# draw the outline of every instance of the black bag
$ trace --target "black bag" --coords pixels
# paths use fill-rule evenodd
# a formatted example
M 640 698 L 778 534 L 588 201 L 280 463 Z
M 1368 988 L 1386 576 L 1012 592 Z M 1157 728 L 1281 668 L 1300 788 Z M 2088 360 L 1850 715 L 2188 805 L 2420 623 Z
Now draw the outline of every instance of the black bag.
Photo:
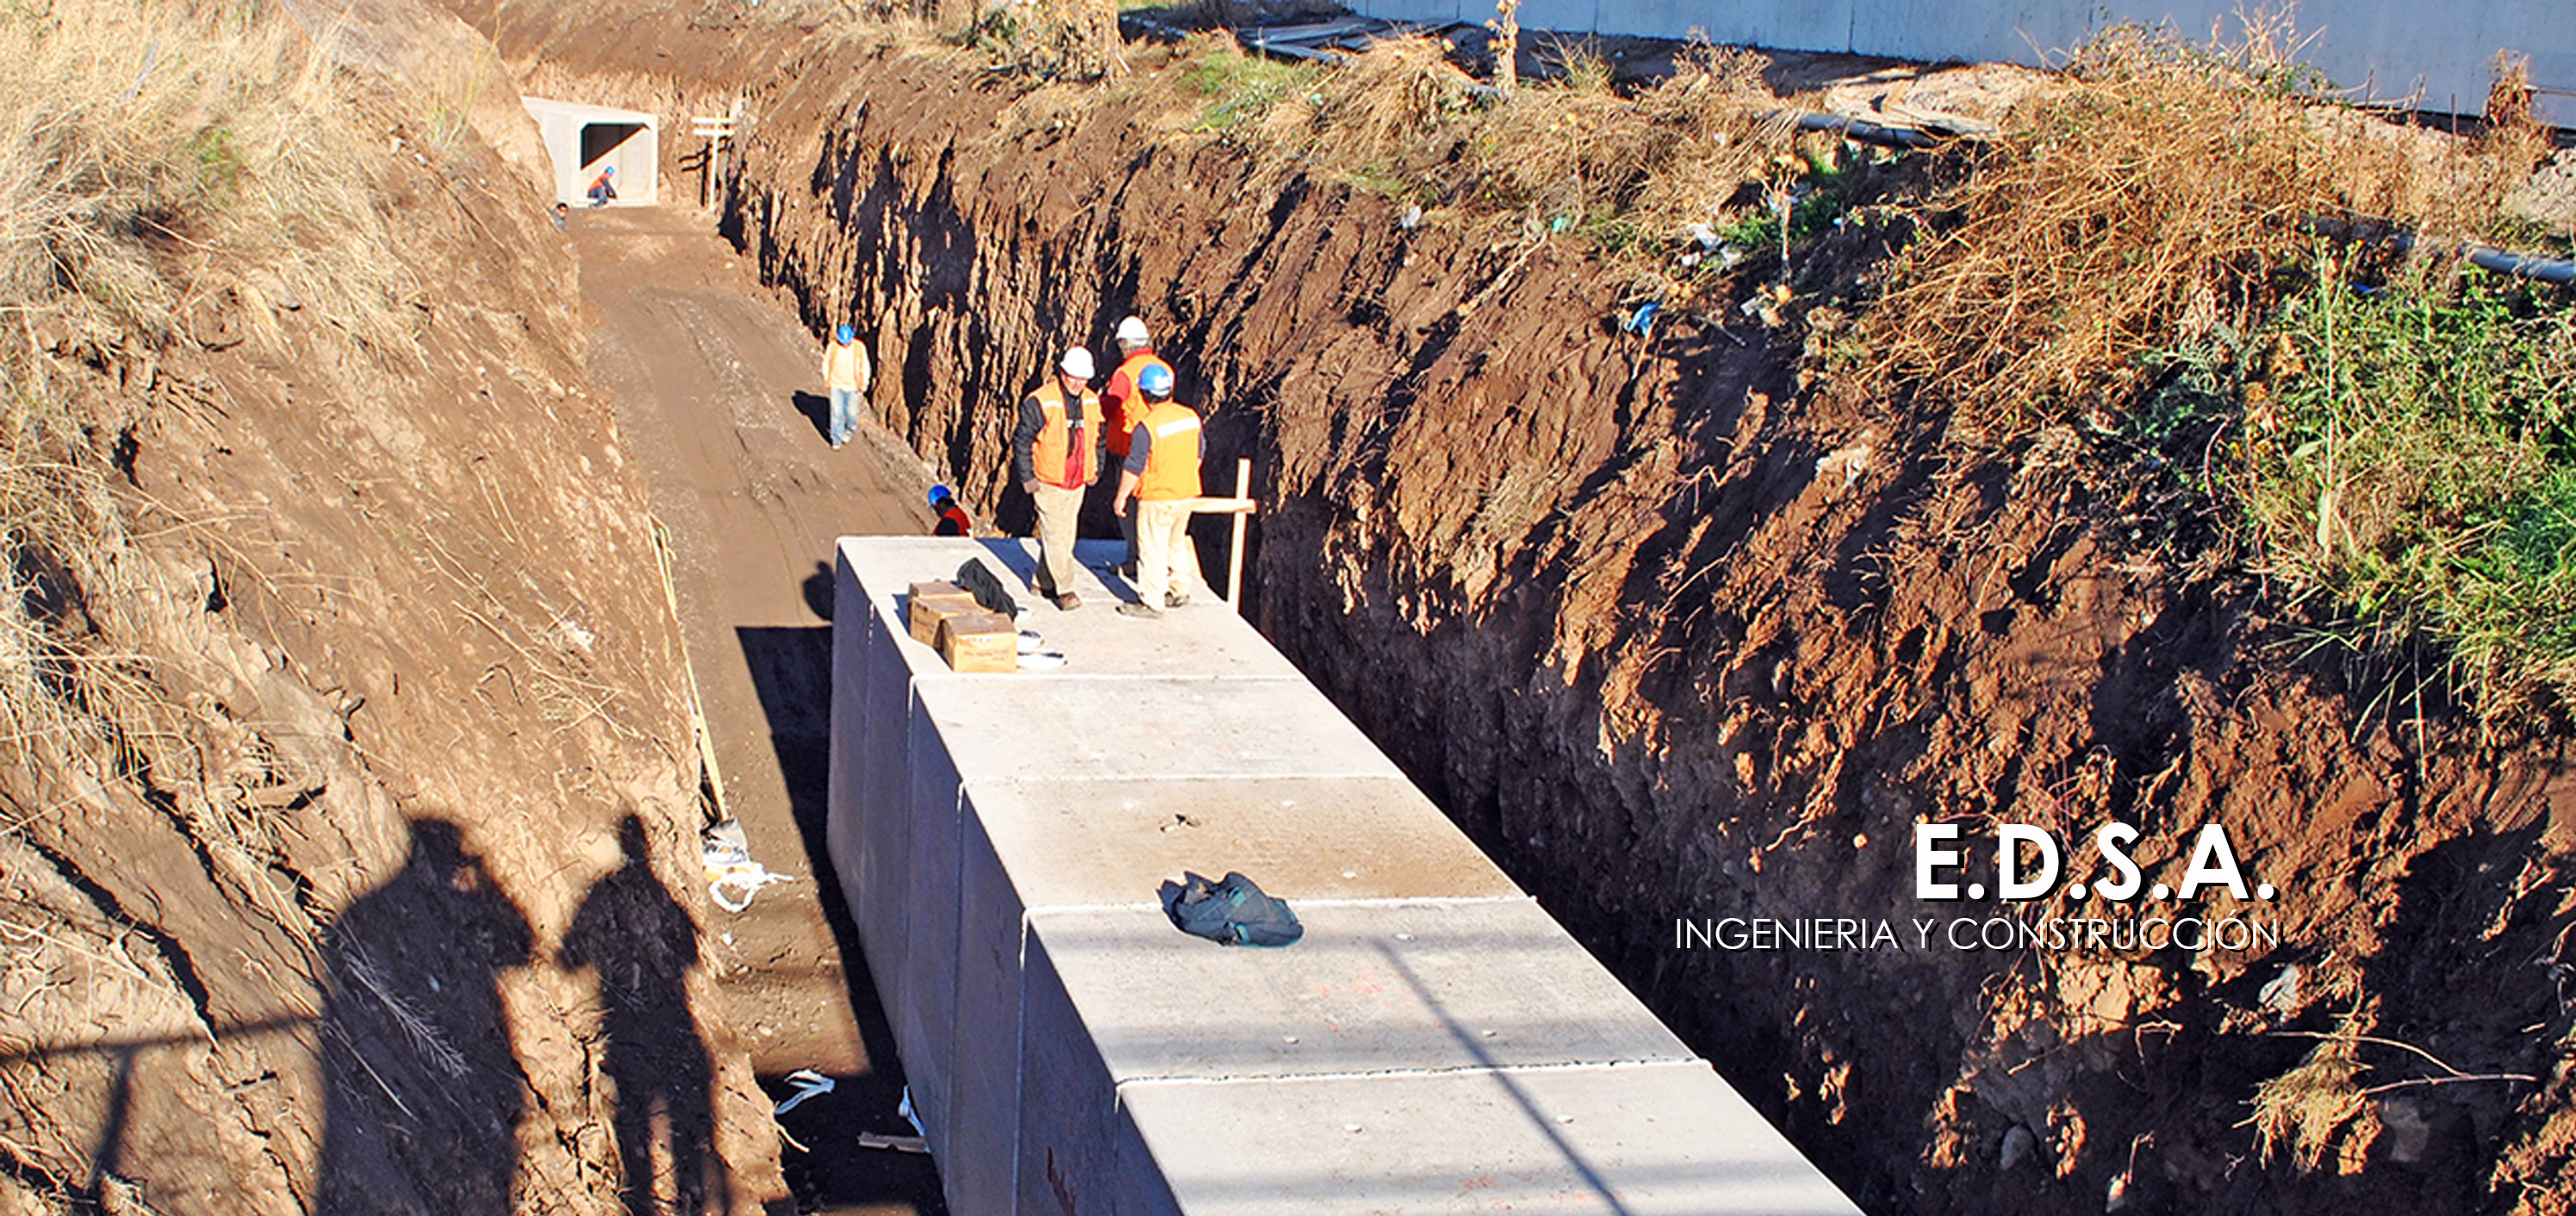
M 1185 932 L 1224 944 L 1272 947 L 1289 945 L 1302 938 L 1302 926 L 1286 902 L 1266 895 L 1253 881 L 1238 872 L 1230 872 L 1215 883 L 1196 873 L 1186 873 L 1181 882 L 1165 881 L 1160 889 L 1163 908 L 1176 926 Z
M 970 559 L 960 565 L 955 581 L 958 586 L 973 596 L 980 607 L 989 612 L 1000 614 L 1007 618 L 1015 618 L 1019 610 L 1018 605 L 1006 591 L 1001 582 L 981 561 Z

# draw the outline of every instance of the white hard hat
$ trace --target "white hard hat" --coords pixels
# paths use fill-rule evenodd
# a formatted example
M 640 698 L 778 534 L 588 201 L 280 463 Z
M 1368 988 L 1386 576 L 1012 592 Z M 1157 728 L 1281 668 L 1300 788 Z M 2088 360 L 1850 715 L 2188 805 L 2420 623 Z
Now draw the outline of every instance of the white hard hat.
M 1122 320 L 1117 327 L 1115 333 L 1116 340 L 1122 343 L 1132 345 L 1150 345 L 1151 338 L 1147 327 L 1140 317 L 1130 315 Z
M 1091 353 L 1084 347 L 1076 346 L 1068 349 L 1061 358 L 1059 368 L 1063 373 L 1084 380 L 1090 380 L 1097 372 Z

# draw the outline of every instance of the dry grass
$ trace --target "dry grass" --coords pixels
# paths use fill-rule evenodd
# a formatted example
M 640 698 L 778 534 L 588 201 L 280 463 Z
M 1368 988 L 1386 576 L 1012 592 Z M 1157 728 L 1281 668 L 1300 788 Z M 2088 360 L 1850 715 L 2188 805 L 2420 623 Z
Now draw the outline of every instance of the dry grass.
M 2366 1069 L 2358 1058 L 2358 1038 L 2349 1019 L 2342 1034 L 2323 1038 L 2300 1065 L 2257 1086 L 2248 1123 L 2254 1130 L 2261 1160 L 2267 1165 L 2285 1151 L 2300 1172 L 2317 1170 L 2340 1133 L 2367 1114 L 2368 1102 L 2356 1080 Z M 2363 1127 L 2358 1136 L 2365 1144 L 2374 1128 Z
M 1308 89 L 1282 93 L 1260 121 L 1225 123 L 1310 172 L 1412 201 L 1471 227 L 1498 221 L 1529 235 L 1580 227 L 1620 244 L 1680 239 L 1689 225 L 1722 218 L 1727 203 L 1788 145 L 1786 133 L 1766 130 L 1761 120 L 1778 102 L 1760 84 L 1757 64 L 1742 53 L 1702 47 L 1683 57 L 1670 79 L 1630 97 L 1613 90 L 1606 64 L 1577 52 L 1566 55 L 1563 72 L 1548 81 L 1524 81 L 1507 94 L 1482 85 L 1451 64 L 1445 44 L 1427 36 L 1383 40 L 1336 71 L 1317 74 Z
M 0 310 L 15 315 L 53 308 L 87 315 L 106 329 L 166 343 L 189 306 L 206 293 L 246 286 L 245 273 L 259 270 L 379 354 L 398 357 L 411 349 L 400 306 L 412 277 L 392 256 L 352 125 L 342 119 L 349 97 L 336 72 L 300 31 L 262 5 L 220 2 L 132 5 L 109 0 L 37 0 L 0 9 L 0 149 Z M 255 325 L 266 310 L 248 309 Z
M 17 755 L 34 737 L 50 737 L 76 751 L 148 731 L 154 702 L 144 664 L 105 641 L 123 604 L 116 555 L 126 550 L 123 519 L 102 477 L 59 456 L 70 442 L 59 410 L 47 402 L 31 361 L 13 352 L 0 355 L 0 549 L 9 559 L 0 574 L 0 754 Z M 115 723 L 120 728 L 101 733 L 100 723 Z
M 1112 0 L 1028 0 L 982 8 L 955 36 L 961 43 L 986 51 L 1010 66 L 1049 80 L 1093 81 L 1126 75 L 1123 43 L 1118 30 L 1118 11 Z M 931 19 L 945 28 L 951 18 L 942 5 L 932 5 Z
M 255 338 L 278 336 L 262 289 L 285 294 L 382 362 L 415 359 L 405 298 L 413 276 L 396 260 L 366 164 L 381 151 L 361 146 L 350 88 L 308 38 L 269 6 L 226 0 L 135 5 L 112 0 L 28 0 L 0 7 L 0 238 L 0 557 L 0 742 L 46 733 L 116 757 L 156 730 L 160 714 L 146 661 L 118 651 L 139 568 L 120 503 L 88 452 L 77 383 L 61 382 L 39 333 L 142 361 L 186 338 L 190 313 L 221 298 Z
M 2145 28 L 2117 29 L 2074 56 L 2063 92 L 2014 113 L 1962 182 L 1935 201 L 1933 234 L 1908 252 L 1869 330 L 1889 372 L 1988 415 L 2045 416 L 2121 397 L 2136 384 L 2138 355 L 2227 331 L 2247 332 L 2276 305 L 2275 272 L 2308 251 L 2312 223 L 2390 224 L 2442 233 L 2483 231 L 2512 180 L 2528 169 L 2504 141 L 2428 155 L 2420 138 L 2311 97 L 2284 27 L 2254 26 L 2232 46 L 2194 46 Z

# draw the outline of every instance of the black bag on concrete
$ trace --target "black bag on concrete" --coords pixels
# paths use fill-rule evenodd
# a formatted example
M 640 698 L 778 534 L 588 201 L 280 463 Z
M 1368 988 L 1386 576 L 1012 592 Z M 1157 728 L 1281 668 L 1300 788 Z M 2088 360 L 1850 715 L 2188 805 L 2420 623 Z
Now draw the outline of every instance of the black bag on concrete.
M 980 607 L 989 612 L 1000 614 L 1007 618 L 1016 618 L 1019 608 L 995 574 L 979 560 L 969 559 L 960 566 L 955 579 L 957 585 L 974 597 Z
M 1302 926 L 1286 902 L 1266 895 L 1252 880 L 1236 871 L 1215 882 L 1195 873 L 1186 873 L 1181 882 L 1165 881 L 1160 889 L 1163 907 L 1175 925 L 1185 932 L 1225 944 L 1270 947 L 1290 945 L 1302 938 Z

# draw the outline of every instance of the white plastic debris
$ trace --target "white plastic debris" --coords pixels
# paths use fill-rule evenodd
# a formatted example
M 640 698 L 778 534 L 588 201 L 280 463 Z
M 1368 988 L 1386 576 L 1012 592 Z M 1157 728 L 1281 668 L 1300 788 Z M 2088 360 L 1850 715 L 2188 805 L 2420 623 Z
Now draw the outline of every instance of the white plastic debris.
M 726 868 L 710 881 L 709 898 L 729 912 L 739 913 L 747 909 L 760 889 L 773 884 L 793 881 L 794 876 L 769 871 L 755 860 Z M 740 891 L 739 899 L 727 897 L 727 890 Z
M 835 1081 L 810 1069 L 800 1069 L 787 1075 L 785 1079 L 796 1087 L 796 1092 L 774 1106 L 773 1116 L 782 1115 L 812 1097 L 833 1092 Z
M 2301 970 L 2296 964 L 2287 966 L 2277 977 L 2263 985 L 2258 994 L 2258 1001 L 2264 1007 L 2278 1014 L 2287 1015 L 2296 1013 L 2301 1006 L 2300 992 Z
M 738 913 L 747 909 L 759 890 L 774 883 L 792 881 L 794 876 L 771 872 L 751 857 L 744 831 L 737 820 L 728 819 L 707 829 L 702 838 L 702 863 L 709 881 L 709 897 L 726 911 Z M 739 891 L 739 898 L 729 896 L 728 891 Z
M 738 820 L 727 819 L 707 829 L 702 837 L 702 860 L 711 878 L 729 867 L 751 862 L 746 835 Z
M 901 1092 L 898 1109 L 898 1113 L 911 1125 L 916 1133 L 926 1137 L 926 1133 L 919 1120 L 909 1093 L 908 1084 Z

